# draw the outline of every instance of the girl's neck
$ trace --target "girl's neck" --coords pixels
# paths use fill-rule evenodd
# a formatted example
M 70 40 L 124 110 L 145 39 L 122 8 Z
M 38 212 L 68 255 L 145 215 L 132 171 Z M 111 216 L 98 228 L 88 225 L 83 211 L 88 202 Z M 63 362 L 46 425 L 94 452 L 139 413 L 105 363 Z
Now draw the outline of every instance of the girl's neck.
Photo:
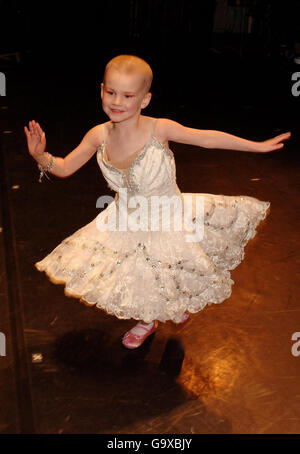
M 117 136 L 121 138 L 124 137 L 129 137 L 136 134 L 137 132 L 141 131 L 143 122 L 143 119 L 141 115 L 137 115 L 139 116 L 131 118 L 130 119 L 118 122 L 114 122 L 112 121 L 110 122 L 111 126 L 111 130 L 115 136 Z

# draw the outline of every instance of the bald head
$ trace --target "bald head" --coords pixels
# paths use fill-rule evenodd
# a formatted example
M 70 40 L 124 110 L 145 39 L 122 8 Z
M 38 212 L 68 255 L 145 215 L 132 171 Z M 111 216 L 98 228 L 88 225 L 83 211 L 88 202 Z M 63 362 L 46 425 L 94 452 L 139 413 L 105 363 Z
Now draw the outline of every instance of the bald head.
M 143 88 L 146 93 L 150 91 L 153 75 L 151 68 L 147 62 L 139 57 L 132 55 L 119 55 L 110 60 L 105 67 L 104 78 L 105 83 L 105 78 L 109 70 L 111 69 L 128 74 L 138 74 L 142 77 Z

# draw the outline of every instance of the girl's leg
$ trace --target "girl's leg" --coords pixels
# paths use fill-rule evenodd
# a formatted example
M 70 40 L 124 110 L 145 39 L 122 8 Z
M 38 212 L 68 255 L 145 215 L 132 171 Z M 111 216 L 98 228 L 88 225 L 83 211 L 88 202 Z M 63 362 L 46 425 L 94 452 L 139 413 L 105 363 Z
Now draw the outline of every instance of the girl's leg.
M 154 332 L 155 332 L 158 326 L 158 321 L 154 321 L 149 324 L 144 323 L 143 321 L 139 321 L 136 325 L 123 336 L 122 342 L 125 347 L 130 349 L 134 349 L 142 345 L 146 338 Z M 182 317 L 180 323 L 185 323 L 189 318 L 188 312 L 185 312 Z
M 181 324 L 186 322 L 189 318 L 189 316 L 188 312 L 185 312 L 182 317 L 180 322 Z
M 142 345 L 146 338 L 153 333 L 157 329 L 158 325 L 158 321 L 154 321 L 149 324 L 139 321 L 135 326 L 124 335 L 122 341 L 123 345 L 127 348 L 132 349 L 136 348 Z

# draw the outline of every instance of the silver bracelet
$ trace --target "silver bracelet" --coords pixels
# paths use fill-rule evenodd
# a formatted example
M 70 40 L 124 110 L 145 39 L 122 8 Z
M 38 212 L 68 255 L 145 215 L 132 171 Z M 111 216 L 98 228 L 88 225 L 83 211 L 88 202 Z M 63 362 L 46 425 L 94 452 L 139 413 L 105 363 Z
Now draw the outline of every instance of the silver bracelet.
M 42 180 L 42 179 L 45 175 L 50 181 L 50 179 L 47 174 L 51 169 L 54 163 L 55 159 L 55 157 L 50 154 L 51 153 L 46 152 L 50 158 L 48 165 L 45 167 L 44 167 L 40 164 L 38 164 L 38 167 L 40 171 L 39 181 L 41 184 Z

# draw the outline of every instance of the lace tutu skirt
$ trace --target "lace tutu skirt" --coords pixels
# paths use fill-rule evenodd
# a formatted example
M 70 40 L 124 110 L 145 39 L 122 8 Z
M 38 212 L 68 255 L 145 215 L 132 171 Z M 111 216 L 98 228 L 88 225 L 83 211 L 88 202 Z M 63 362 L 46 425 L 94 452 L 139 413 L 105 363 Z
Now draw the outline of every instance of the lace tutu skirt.
M 34 265 L 40 271 L 45 271 L 52 282 L 56 284 L 63 284 L 65 295 L 80 299 L 85 304 L 99 308 L 121 319 L 136 319 L 149 323 L 155 319 L 165 323 L 168 319 L 178 324 L 184 312 L 196 313 L 209 304 L 222 302 L 230 297 L 234 282 L 231 278 L 229 270 L 236 268 L 244 258 L 244 249 L 248 241 L 256 235 L 256 227 L 267 215 L 271 202 L 265 202 L 249 196 L 233 196 L 181 193 L 182 197 L 202 196 L 204 200 L 204 227 L 202 240 L 195 242 L 186 242 L 185 231 L 99 231 L 98 224 L 99 220 L 103 221 L 115 206 L 114 201 L 93 220 L 62 241 L 53 251 Z

